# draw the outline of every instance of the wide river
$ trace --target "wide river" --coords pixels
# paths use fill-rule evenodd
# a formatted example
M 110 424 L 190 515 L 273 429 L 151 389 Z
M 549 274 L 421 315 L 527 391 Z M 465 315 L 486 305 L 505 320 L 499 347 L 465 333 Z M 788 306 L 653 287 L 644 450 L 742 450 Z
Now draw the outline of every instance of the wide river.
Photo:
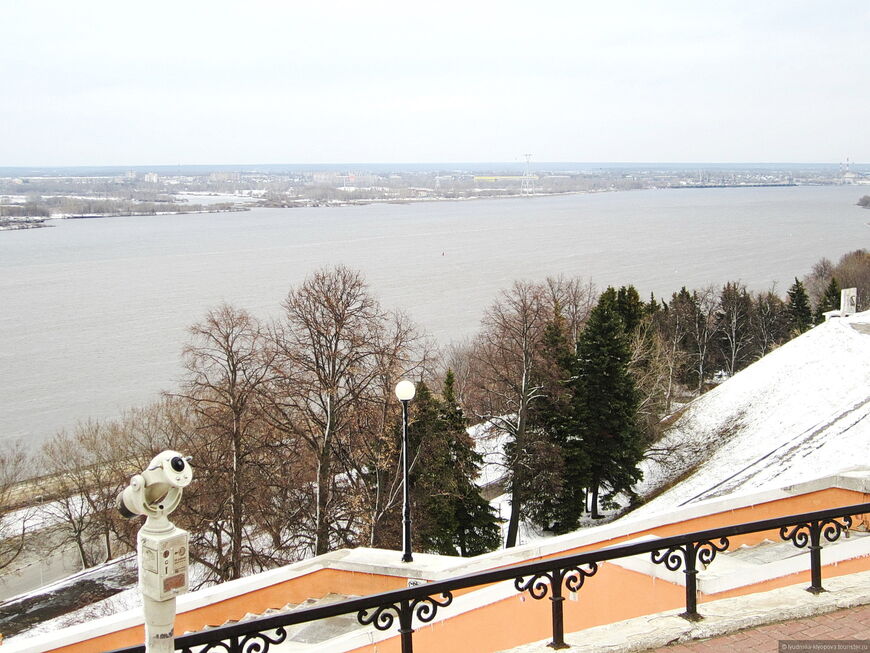
M 823 255 L 835 259 L 847 251 L 870 244 L 870 212 L 856 206 L 862 187 L 829 187 L 657 190 L 535 198 L 301 209 L 257 209 L 243 213 L 53 221 L 54 228 L 0 232 L 0 442 L 23 437 L 31 447 L 80 420 L 117 416 L 126 407 L 145 404 L 175 386 L 181 374 L 180 353 L 187 336 L 186 328 L 223 300 L 267 318 L 277 315 L 289 288 L 318 267 L 340 263 L 362 270 L 385 307 L 404 309 L 442 344 L 474 334 L 485 306 L 516 279 L 534 280 L 557 274 L 581 275 L 600 286 L 634 283 L 643 294 L 670 295 L 674 290 L 738 280 L 757 290 L 776 282 L 781 293 Z

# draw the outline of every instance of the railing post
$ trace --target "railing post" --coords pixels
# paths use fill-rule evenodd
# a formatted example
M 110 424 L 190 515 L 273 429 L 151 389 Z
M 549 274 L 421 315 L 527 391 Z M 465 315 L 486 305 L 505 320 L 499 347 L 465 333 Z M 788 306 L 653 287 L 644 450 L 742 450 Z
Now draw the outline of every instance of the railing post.
M 819 594 L 826 591 L 822 585 L 821 552 L 821 539 L 823 535 L 828 542 L 835 542 L 844 532 L 847 538 L 853 521 L 852 517 L 847 515 L 841 518 L 834 517 L 805 522 L 791 526 L 786 525 L 780 528 L 780 538 L 790 541 L 798 548 L 809 548 L 811 568 L 811 584 L 805 590 L 813 594 Z
M 660 549 L 651 552 L 652 563 L 663 564 L 671 571 L 677 572 L 682 565 L 685 576 L 686 611 L 678 615 L 690 621 L 698 621 L 704 618 L 697 611 L 697 561 L 700 560 L 702 564 L 709 565 L 715 558 L 717 553 L 728 549 L 729 543 L 727 537 L 723 536 L 716 542 L 709 540 L 703 540 L 695 542 L 690 541 L 683 545 L 674 545 L 666 549 Z
M 563 603 L 565 599 L 562 593 L 562 586 L 564 575 L 564 570 L 556 569 L 553 573 L 551 581 L 551 596 L 549 597 L 551 601 L 553 640 L 547 645 L 554 649 L 562 649 L 568 647 L 564 640 L 564 626 Z
M 697 576 L 696 555 L 697 551 L 695 545 L 690 543 L 683 549 L 684 553 L 685 565 L 684 571 L 685 577 L 686 611 L 680 615 L 684 618 L 690 621 L 698 621 L 704 618 L 697 611 Z
M 517 590 L 521 592 L 528 591 L 531 597 L 536 600 L 541 600 L 550 592 L 553 639 L 547 646 L 556 649 L 569 648 L 564 639 L 564 616 L 563 611 L 564 597 L 562 593 L 562 586 L 564 582 L 569 591 L 576 592 L 582 587 L 586 578 L 595 574 L 599 568 L 596 562 L 589 562 L 586 567 L 579 566 L 553 569 L 549 571 L 540 572 L 528 577 L 522 576 L 515 577 L 514 584 Z
M 821 546 L 820 542 L 821 536 L 821 523 L 817 521 L 811 524 L 810 533 L 810 544 L 809 548 L 810 552 L 811 570 L 811 585 L 805 590 L 814 594 L 819 594 L 826 591 L 822 586 L 821 561 Z
M 416 598 L 400 598 L 396 602 L 382 604 L 374 609 L 366 608 L 358 611 L 357 619 L 361 625 L 372 625 L 378 630 L 384 631 L 392 628 L 395 622 L 395 615 L 398 616 L 401 648 L 402 653 L 413 653 L 413 647 L 412 636 L 413 632 L 412 623 L 414 615 L 423 623 L 431 622 L 436 615 L 438 608 L 449 606 L 454 598 L 449 590 L 445 590 L 440 593 L 440 599 L 435 595 Z
M 413 632 L 412 623 L 412 617 L 413 615 L 411 606 L 408 600 L 403 600 L 400 602 L 399 617 L 399 622 L 400 626 L 399 630 L 401 638 L 401 649 L 402 653 L 413 653 L 413 645 L 412 636 Z

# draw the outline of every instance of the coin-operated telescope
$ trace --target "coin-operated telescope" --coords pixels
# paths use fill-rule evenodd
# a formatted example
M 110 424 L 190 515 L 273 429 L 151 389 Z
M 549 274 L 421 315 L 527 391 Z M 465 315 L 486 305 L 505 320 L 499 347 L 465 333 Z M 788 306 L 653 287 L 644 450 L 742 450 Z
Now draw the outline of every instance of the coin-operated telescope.
M 126 519 L 145 514 L 146 520 L 138 534 L 137 541 L 139 572 L 139 586 L 142 593 L 145 616 L 146 652 L 151 653 L 172 653 L 174 649 L 174 623 L 176 611 L 176 597 L 187 591 L 189 562 L 188 547 L 189 533 L 169 522 L 168 515 L 179 506 L 183 490 L 192 480 L 192 469 L 187 458 L 175 451 L 168 450 L 156 455 L 143 472 L 132 477 L 129 484 L 117 497 L 117 508 Z

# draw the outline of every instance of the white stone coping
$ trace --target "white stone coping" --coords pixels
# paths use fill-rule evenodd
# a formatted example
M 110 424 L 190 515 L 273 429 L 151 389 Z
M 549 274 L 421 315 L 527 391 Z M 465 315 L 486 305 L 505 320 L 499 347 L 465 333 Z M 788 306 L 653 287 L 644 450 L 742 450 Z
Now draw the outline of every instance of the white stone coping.
M 870 467 L 859 466 L 846 469 L 840 472 L 783 488 L 730 495 L 698 502 L 666 513 L 656 513 L 634 517 L 630 514 L 614 522 L 516 547 L 467 558 L 415 553 L 413 563 L 400 563 L 400 552 L 368 548 L 344 549 L 183 595 L 177 601 L 177 611 L 181 613 L 261 589 L 326 568 L 366 573 L 438 580 L 508 565 L 539 557 L 556 555 L 567 550 L 695 518 L 734 510 L 829 488 L 843 488 L 870 494 Z M 4 650 L 37 653 L 142 624 L 143 620 L 140 610 L 131 610 L 51 633 L 9 642 Z
M 698 565 L 697 586 L 699 591 L 708 595 L 712 595 L 807 571 L 811 568 L 807 549 L 795 549 L 799 554 L 766 563 L 757 563 L 736 559 L 725 552 L 717 554 L 712 564 L 707 569 L 699 561 Z M 670 571 L 662 564 L 655 564 L 649 553 L 607 561 L 611 564 L 639 573 L 679 585 L 685 586 L 685 575 L 682 570 Z M 822 550 L 821 558 L 823 567 L 851 560 L 870 556 L 870 537 L 854 538 L 843 538 L 833 543 L 826 543 Z M 645 536 L 628 542 L 637 543 L 661 539 L 656 536 Z
M 662 513 L 642 514 L 635 516 L 631 513 L 611 523 L 583 529 L 578 531 L 505 550 L 496 551 L 469 559 L 459 559 L 458 564 L 443 567 L 443 578 L 524 561 L 531 558 L 555 555 L 567 550 L 601 542 L 635 533 L 714 514 L 724 513 L 830 488 L 840 488 L 870 494 L 870 467 L 860 466 L 845 469 L 835 474 L 821 477 L 783 488 L 757 491 L 741 494 L 737 493 L 698 502 Z
M 185 594 L 177 598 L 177 613 L 180 614 L 255 591 L 327 568 L 356 572 L 414 578 L 422 578 L 430 580 L 434 570 L 454 561 L 452 557 L 427 554 L 414 554 L 414 563 L 400 563 L 401 552 L 376 549 L 358 548 L 337 550 L 320 556 Z M 133 609 L 66 628 L 59 631 L 7 642 L 4 651 L 20 651 L 24 653 L 38 653 L 144 624 L 141 609 Z

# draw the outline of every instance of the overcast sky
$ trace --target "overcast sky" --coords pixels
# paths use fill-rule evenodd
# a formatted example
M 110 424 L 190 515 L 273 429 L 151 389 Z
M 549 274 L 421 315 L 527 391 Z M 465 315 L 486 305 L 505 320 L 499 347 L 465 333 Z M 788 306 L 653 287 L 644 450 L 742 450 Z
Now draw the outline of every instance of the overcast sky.
M 870 161 L 870 4 L 867 0 L 627 2 L 604 1 L 450 2 L 280 2 L 211 0 L 207 2 L 13 1 L 0 8 L 0 165 L 114 165 L 258 163 L 518 161 L 529 152 L 535 161 L 808 162 Z

